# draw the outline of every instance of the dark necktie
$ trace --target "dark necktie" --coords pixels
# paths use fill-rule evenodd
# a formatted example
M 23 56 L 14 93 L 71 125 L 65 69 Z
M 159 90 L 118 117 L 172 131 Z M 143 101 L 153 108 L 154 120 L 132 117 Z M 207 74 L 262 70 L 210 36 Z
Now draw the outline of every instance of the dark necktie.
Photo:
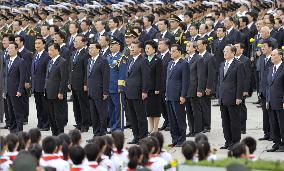
M 265 67 L 269 59 L 267 56 L 265 59 Z
M 276 70 L 276 66 L 273 67 L 272 78 L 275 76 Z
M 172 72 L 173 67 L 174 69 L 175 63 L 175 62 L 172 62 L 170 69 Z
M 135 61 L 134 58 L 133 58 L 129 66 L 128 72 L 130 72 L 131 69 Z
M 76 51 L 75 55 L 73 57 L 73 61 L 72 59 L 73 63 L 75 62 L 77 57 L 79 53 L 79 51 Z
M 69 45 L 70 46 L 73 42 L 74 39 L 72 35 L 70 38 Z
M 89 76 L 91 72 L 94 64 L 95 62 L 95 60 L 91 59 L 91 61 L 89 67 Z
M 12 60 L 9 59 L 8 66 L 8 72 L 10 69 L 12 64 Z
M 50 60 L 50 62 L 48 68 L 48 72 L 50 72 L 52 68 L 53 64 L 53 60 Z
M 224 76 L 225 76 L 228 70 L 229 66 L 229 62 L 226 61 L 225 63 L 224 70 Z

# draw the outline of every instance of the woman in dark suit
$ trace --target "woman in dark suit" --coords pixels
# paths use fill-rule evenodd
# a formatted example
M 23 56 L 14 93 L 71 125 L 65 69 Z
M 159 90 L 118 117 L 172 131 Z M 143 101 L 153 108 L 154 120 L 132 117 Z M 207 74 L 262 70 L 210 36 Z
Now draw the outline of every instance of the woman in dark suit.
M 150 80 L 149 78 L 148 83 L 148 97 L 145 102 L 147 116 L 148 118 L 148 122 L 149 130 L 148 128 L 149 133 L 156 132 L 158 131 L 158 126 L 161 114 L 161 110 L 160 91 L 162 83 L 162 60 L 156 55 L 157 49 L 157 45 L 154 41 L 150 40 L 145 43 L 145 49 L 146 57 L 145 61 L 146 65 L 145 67 L 148 67 Z

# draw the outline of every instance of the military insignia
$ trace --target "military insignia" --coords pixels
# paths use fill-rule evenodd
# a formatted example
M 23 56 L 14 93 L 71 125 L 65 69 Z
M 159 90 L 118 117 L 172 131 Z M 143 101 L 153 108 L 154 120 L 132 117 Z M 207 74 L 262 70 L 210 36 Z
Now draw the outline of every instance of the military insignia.
M 125 64 L 126 64 L 126 60 L 122 60 L 122 63 Z
M 112 64 L 115 65 L 117 64 L 117 60 L 113 60 Z
M 94 34 L 90 34 L 89 37 L 89 38 L 93 38 L 95 35 Z

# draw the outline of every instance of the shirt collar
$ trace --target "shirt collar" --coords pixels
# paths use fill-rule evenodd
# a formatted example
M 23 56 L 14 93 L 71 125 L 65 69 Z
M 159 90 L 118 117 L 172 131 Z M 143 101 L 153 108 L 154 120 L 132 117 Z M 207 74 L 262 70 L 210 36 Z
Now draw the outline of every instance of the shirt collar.
M 280 66 L 282 64 L 282 60 L 279 64 L 273 66 L 276 66 L 276 72 L 277 70 Z
M 203 53 L 199 53 L 200 56 L 201 54 L 202 58 L 207 51 L 205 50 Z
M 63 43 L 60 45 L 60 49 L 61 48 L 67 44 Z
M 22 52 L 24 48 L 24 46 L 17 51 Z
M 242 54 L 238 56 L 235 56 L 235 57 L 238 61 L 242 55 Z
M 94 63 L 96 61 L 99 55 L 98 53 L 96 56 L 91 58 L 93 61 L 94 59 Z
M 231 30 L 232 32 L 233 27 L 231 27 L 231 28 L 227 30 L 227 34 L 230 34 Z
M 117 52 L 113 54 L 112 52 L 112 57 L 114 57 L 119 53 Z
M 229 66 L 230 66 L 234 59 L 233 57 L 232 59 L 231 59 L 228 61 L 227 60 L 224 62 L 228 62 L 228 65 Z
M 254 22 L 252 22 L 248 24 L 247 27 L 250 29 L 253 23 Z
M 272 58 L 271 57 L 271 54 L 265 57 L 268 59 Z
M 164 58 L 165 54 L 167 54 L 169 52 L 169 48 L 166 52 L 162 53 L 161 52 L 161 56 L 163 56 Z
M 11 57 L 8 59 L 12 62 L 17 58 L 17 54 L 16 56 L 12 57 Z
M 20 29 L 17 33 L 16 31 L 16 35 L 20 35 L 20 34 L 22 31 L 22 29 Z
M 103 31 L 99 32 L 101 36 L 102 35 L 105 33 L 105 28 Z
M 58 56 L 52 59 L 53 63 L 61 56 L 59 54 Z
M 175 64 L 178 63 L 181 58 L 179 58 L 173 61 Z
M 41 56 L 44 51 L 44 50 L 41 51 L 37 53 L 39 56 Z
M 133 60 L 136 61 L 137 59 L 141 54 L 140 52 L 138 55 L 133 57 Z
M 110 34 L 114 34 L 114 32 L 118 29 L 116 28 L 110 32 L 112 33 Z
M 146 30 L 148 33 L 152 27 L 151 25 L 148 29 L 147 27 Z
M 178 28 L 174 30 L 173 33 L 174 34 L 176 34 L 179 29 L 180 28 Z

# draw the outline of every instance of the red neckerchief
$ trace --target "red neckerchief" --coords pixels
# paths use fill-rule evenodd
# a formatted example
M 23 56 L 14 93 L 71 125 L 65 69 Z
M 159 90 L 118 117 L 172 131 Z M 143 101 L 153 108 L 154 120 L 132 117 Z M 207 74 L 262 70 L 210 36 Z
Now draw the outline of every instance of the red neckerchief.
M 151 166 L 154 162 L 148 161 L 146 165 L 147 166 Z
M 127 171 L 135 171 L 135 169 L 127 168 Z
M 156 154 L 150 154 L 149 157 L 152 158 L 159 156 Z
M 81 168 L 70 168 L 70 171 L 81 171 L 83 169 Z
M 117 154 L 122 154 L 123 152 L 123 150 L 122 150 L 113 151 Z
M 64 156 L 58 156 L 58 158 L 64 160 Z
M 58 159 L 60 157 L 56 156 L 44 156 L 41 158 L 45 161 L 48 161 Z
M 7 161 L 9 160 L 5 158 L 0 158 L 0 164 L 2 164 L 6 162 Z
M 12 161 L 18 156 L 14 155 L 10 155 L 12 156 L 9 156 L 10 160 Z
M 97 168 L 98 166 L 98 164 L 90 164 L 89 167 L 93 168 Z

